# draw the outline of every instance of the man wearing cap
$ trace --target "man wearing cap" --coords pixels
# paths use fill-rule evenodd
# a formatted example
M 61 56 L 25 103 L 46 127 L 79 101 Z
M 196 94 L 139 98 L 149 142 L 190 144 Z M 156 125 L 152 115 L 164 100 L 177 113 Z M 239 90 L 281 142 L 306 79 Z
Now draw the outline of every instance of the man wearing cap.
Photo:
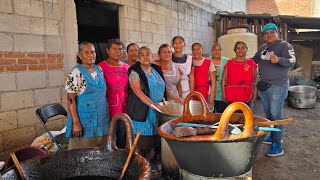
M 277 26 L 273 23 L 269 23 L 264 26 L 262 30 L 264 38 L 267 44 L 263 44 L 253 58 L 255 62 L 259 65 L 259 71 L 260 79 L 258 83 L 258 95 L 262 101 L 265 114 L 267 119 L 272 120 L 270 121 L 283 119 L 282 115 L 283 105 L 288 93 L 289 79 L 291 69 L 294 65 L 296 61 L 295 53 L 292 45 L 287 42 L 278 38 L 278 30 Z M 271 144 L 271 148 L 268 150 L 267 155 L 270 156 L 279 156 L 284 154 L 282 147 L 282 132 L 271 132 L 270 136 L 264 140 L 264 144 Z M 282 129 L 282 125 L 275 127 Z

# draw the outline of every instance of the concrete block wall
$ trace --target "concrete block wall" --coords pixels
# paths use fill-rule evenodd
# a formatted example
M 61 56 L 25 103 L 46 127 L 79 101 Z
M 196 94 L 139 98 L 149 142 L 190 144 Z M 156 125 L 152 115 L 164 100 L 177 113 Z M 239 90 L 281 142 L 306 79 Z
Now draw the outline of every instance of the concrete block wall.
M 248 5 L 248 14 L 264 14 L 262 13 L 277 15 L 284 15 L 305 16 L 313 16 L 313 11 L 317 11 L 312 9 L 314 1 L 316 2 L 318 0 L 275 0 L 271 1 L 259 0 L 249 0 L 247 1 Z
M 207 24 L 214 22 L 213 15 L 217 10 L 233 12 L 236 11 L 242 11 L 246 12 L 246 0 L 184 0 L 180 1 L 170 0 L 134 0 L 130 1 L 122 0 L 103 0 L 106 2 L 118 3 L 123 6 L 119 7 L 120 38 L 126 45 L 132 42 L 136 42 L 140 45 L 146 45 L 150 47 L 153 53 L 157 53 L 159 46 L 163 43 L 167 43 L 171 44 L 171 40 L 174 36 L 179 35 L 183 36 L 186 41 L 186 52 L 191 54 L 191 45 L 195 42 L 203 42 L 206 52 L 209 53 L 212 45 L 215 40 L 214 35 L 213 28 Z
M 76 64 L 75 60 L 78 46 L 78 36 L 75 5 L 73 0 L 0 0 L 0 110 L 0 159 L 6 158 L 10 152 L 19 147 L 30 144 L 34 138 L 45 132 L 35 115 L 35 110 L 44 105 L 56 102 L 66 105 L 66 94 L 64 88 L 66 74 Z M 206 52 L 209 52 L 211 45 L 215 42 L 213 28 L 207 24 L 213 22 L 213 14 L 217 11 L 246 11 L 246 0 L 124 0 L 102 0 L 109 3 L 119 4 L 119 15 L 120 39 L 127 44 L 135 42 L 141 45 L 148 45 L 155 54 L 162 43 L 171 43 L 171 39 L 178 34 L 186 38 L 186 53 L 191 53 L 191 44 L 199 41 L 204 44 Z M 49 129 L 60 130 L 65 124 L 66 120 L 61 116 L 48 123 Z
M 0 3 L 0 99 L 0 160 L 5 158 L 15 149 L 25 145 L 30 145 L 33 140 L 45 131 L 36 116 L 35 111 L 39 107 L 56 102 L 61 103 L 65 95 L 64 86 L 66 74 L 62 44 L 63 34 L 61 23 L 63 22 L 64 0 L 1 0 Z M 65 123 L 65 119 L 61 117 L 53 120 L 50 126 L 56 130 L 62 129 Z

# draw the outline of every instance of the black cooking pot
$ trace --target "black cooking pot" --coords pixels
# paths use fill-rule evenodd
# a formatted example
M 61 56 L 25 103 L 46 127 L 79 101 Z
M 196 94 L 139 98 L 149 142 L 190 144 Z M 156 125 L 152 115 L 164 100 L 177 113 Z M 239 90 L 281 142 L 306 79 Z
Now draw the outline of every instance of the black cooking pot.
M 204 99 L 200 93 L 194 92 L 187 96 L 184 106 L 184 112 L 182 117 L 169 121 L 161 126 L 158 131 L 159 135 L 167 141 L 178 163 L 180 168 L 190 173 L 201 176 L 210 177 L 232 177 L 241 175 L 247 172 L 251 169 L 258 154 L 261 145 L 266 135 L 264 131 L 254 131 L 254 122 L 265 122 L 270 120 L 257 116 L 253 116 L 249 107 L 243 103 L 233 103 L 227 107 L 223 114 L 214 114 L 209 111 Z M 214 135 L 207 135 L 175 138 L 172 133 L 177 123 L 183 122 L 188 123 L 188 122 L 206 124 L 212 125 L 220 120 L 219 127 Z M 203 107 L 203 115 L 191 115 L 188 102 L 193 96 L 197 96 L 198 99 L 201 99 L 201 103 Z M 228 122 L 233 123 L 245 123 L 245 128 L 241 134 L 229 134 L 228 127 Z M 243 114 L 239 113 L 233 113 L 238 110 L 242 110 Z
M 119 178 L 127 157 L 132 146 L 133 130 L 131 120 L 126 114 L 121 114 L 114 117 L 111 122 L 108 137 L 107 143 L 105 147 L 97 148 L 78 149 L 63 151 L 48 155 L 44 157 L 39 157 L 28 160 L 21 163 L 21 166 L 27 179 L 117 179 Z M 123 179 L 150 179 L 150 170 L 149 163 L 143 157 L 136 153 L 134 153 L 128 168 Z M 124 122 L 126 126 L 126 146 L 125 150 L 116 148 L 115 137 L 116 124 L 119 119 Z M 14 166 L 5 171 L 2 176 L 3 179 L 20 179 L 18 172 Z

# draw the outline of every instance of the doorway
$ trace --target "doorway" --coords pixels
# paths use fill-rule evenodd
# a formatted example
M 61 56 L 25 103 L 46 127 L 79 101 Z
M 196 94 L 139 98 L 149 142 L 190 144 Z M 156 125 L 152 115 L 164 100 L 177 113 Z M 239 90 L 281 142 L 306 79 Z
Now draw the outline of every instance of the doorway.
M 106 45 L 109 39 L 119 38 L 119 18 L 118 7 L 117 5 L 103 2 L 99 2 L 95 0 L 74 0 L 76 7 L 77 20 L 78 30 L 78 42 L 80 43 L 86 41 L 93 43 L 95 47 L 97 57 L 95 64 L 97 64 L 106 59 L 107 59 Z

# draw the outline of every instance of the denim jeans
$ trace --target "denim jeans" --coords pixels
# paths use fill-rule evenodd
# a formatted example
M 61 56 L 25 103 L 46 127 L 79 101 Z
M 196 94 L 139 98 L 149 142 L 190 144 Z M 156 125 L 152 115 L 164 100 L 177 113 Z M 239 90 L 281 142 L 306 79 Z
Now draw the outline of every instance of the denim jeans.
M 258 95 L 260 98 L 262 102 L 266 118 L 272 121 L 275 120 L 280 120 L 283 118 L 282 114 L 284 102 L 288 94 L 288 87 L 286 86 L 275 86 L 273 85 L 265 91 L 264 92 L 260 91 L 258 91 Z M 273 143 L 275 143 L 281 147 L 282 131 L 280 132 L 271 132 L 270 136 L 273 140 Z M 274 127 L 281 129 L 283 129 L 283 125 L 279 125 Z

